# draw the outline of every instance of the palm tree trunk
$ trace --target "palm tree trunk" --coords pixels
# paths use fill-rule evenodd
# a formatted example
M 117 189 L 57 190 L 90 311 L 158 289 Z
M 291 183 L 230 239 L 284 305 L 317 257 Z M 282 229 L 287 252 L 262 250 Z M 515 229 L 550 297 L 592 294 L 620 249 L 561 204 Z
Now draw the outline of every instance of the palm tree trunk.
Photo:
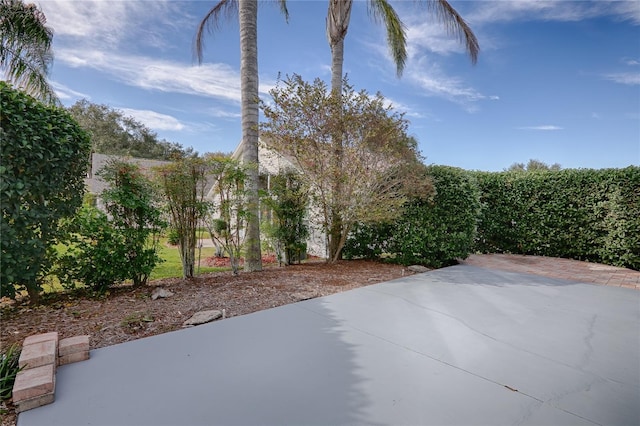
M 344 53 L 344 40 L 346 36 L 350 19 L 352 0 L 329 0 L 329 7 L 327 19 L 327 35 L 331 49 L 332 61 L 332 72 L 331 85 L 332 95 L 339 100 L 342 94 L 342 88 Z M 333 150 L 333 177 L 332 188 L 333 202 L 330 209 L 329 246 L 329 254 L 328 261 L 333 262 L 337 261 L 340 257 L 341 243 L 343 234 L 342 209 L 344 202 L 342 198 L 342 183 L 341 185 L 343 162 L 343 128 L 337 127 L 332 138 Z M 341 102 L 337 102 L 335 114 L 341 114 Z M 340 119 L 335 121 L 340 124 Z
M 339 244 L 342 234 L 342 219 L 341 212 L 342 196 L 341 198 L 342 188 L 341 181 L 342 175 L 343 159 L 342 128 L 337 128 L 332 138 L 333 150 L 333 181 L 332 186 L 333 198 L 333 204 L 330 211 L 331 221 L 329 232 L 329 261 L 334 262 L 339 259 Z M 342 76 L 344 53 L 344 39 L 341 39 L 331 46 L 332 60 L 332 76 L 331 83 L 332 95 L 340 99 L 342 90 Z M 338 107 L 334 113 L 339 114 L 342 112 Z
M 242 160 L 249 167 L 246 185 L 248 190 L 247 202 L 250 216 L 247 227 L 246 242 L 245 271 L 251 272 L 262 270 L 260 239 L 258 186 L 259 182 L 258 159 L 258 116 L 259 108 L 257 45 L 257 0 L 238 0 L 239 23 L 240 29 L 241 64 L 240 68 L 241 82 L 242 135 L 243 145 Z

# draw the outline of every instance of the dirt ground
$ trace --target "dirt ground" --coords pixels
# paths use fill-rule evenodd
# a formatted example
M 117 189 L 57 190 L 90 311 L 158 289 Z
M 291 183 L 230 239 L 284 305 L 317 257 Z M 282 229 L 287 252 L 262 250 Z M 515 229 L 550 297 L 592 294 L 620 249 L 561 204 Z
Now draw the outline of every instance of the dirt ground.
M 90 347 L 94 349 L 180 329 L 183 322 L 199 311 L 212 309 L 223 310 L 226 318 L 247 314 L 311 298 L 318 297 L 390 280 L 412 274 L 405 267 L 368 261 L 342 261 L 335 264 L 328 264 L 320 260 L 285 267 L 265 266 L 262 272 L 248 273 L 241 272 L 237 277 L 230 272 L 224 272 L 202 275 L 190 280 L 170 279 L 154 281 L 143 287 L 135 289 L 126 286 L 111 289 L 108 294 L 98 297 L 80 293 L 64 293 L 46 296 L 41 305 L 33 306 L 26 304 L 5 304 L 0 311 L 0 340 L 2 347 L 21 342 L 30 335 L 57 330 L 60 338 L 90 334 Z M 5 409 L 9 411 L 2 415 L 2 426 L 14 425 L 16 420 L 10 402 Z M 172 292 L 173 296 L 152 300 L 151 294 L 158 286 Z

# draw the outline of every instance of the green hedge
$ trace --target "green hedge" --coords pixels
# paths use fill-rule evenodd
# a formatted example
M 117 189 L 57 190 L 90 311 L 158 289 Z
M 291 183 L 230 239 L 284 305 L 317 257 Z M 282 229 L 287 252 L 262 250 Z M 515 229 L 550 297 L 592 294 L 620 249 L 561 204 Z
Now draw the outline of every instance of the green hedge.
M 476 244 L 476 250 L 486 253 L 513 253 L 571 258 L 640 269 L 640 167 L 628 167 L 623 169 L 571 169 L 556 171 L 490 173 L 486 172 L 473 172 L 481 190 L 482 212 Z
M 0 275 L 0 295 L 14 298 L 17 290 L 27 290 L 33 302 L 37 301 L 43 277 L 47 275 L 51 264 L 50 254 L 61 233 L 58 224 L 60 219 L 72 216 L 81 205 L 85 187 L 84 180 L 87 170 L 91 144 L 89 138 L 67 111 L 62 108 L 46 105 L 0 81 L 0 206 L 1 214 L 0 227 L 1 264 Z
M 466 258 L 473 248 L 480 208 L 478 188 L 472 175 L 461 169 L 445 166 L 428 166 L 428 174 L 433 182 L 436 193 L 431 199 L 418 199 L 407 204 L 401 218 L 393 224 L 384 224 L 373 226 L 359 225 L 352 234 L 345 245 L 344 253 L 346 258 L 354 258 L 358 257 L 375 258 L 387 254 L 390 261 L 405 264 L 420 264 L 436 267 L 454 264 L 457 258 Z

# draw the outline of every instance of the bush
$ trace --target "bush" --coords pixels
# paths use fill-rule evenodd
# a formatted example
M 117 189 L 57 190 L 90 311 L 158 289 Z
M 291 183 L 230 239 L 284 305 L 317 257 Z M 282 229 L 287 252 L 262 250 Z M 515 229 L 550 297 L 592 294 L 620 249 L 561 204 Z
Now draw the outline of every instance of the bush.
M 79 282 L 95 290 L 102 291 L 110 286 L 131 279 L 135 287 L 145 284 L 153 269 L 161 260 L 158 254 L 158 238 L 164 224 L 160 219 L 160 212 L 153 204 L 153 191 L 149 181 L 141 175 L 136 165 L 116 161 L 109 164 L 99 172 L 111 187 L 102 193 L 109 216 L 96 208 L 86 205 L 68 225 L 72 236 L 69 241 L 67 252 L 60 256 L 56 273 L 65 287 L 73 287 Z
M 21 350 L 19 345 L 15 344 L 3 349 L 0 355 L 0 400 L 6 400 L 11 398 L 13 386 L 17 375 L 21 369 L 18 364 Z
M 493 173 L 475 172 L 481 191 L 482 211 L 476 249 L 486 253 L 501 252 L 571 258 L 640 269 L 640 167 L 630 167 L 623 169 L 593 170 L 589 169 L 533 172 L 525 173 L 513 172 Z
M 427 169 L 435 187 L 436 195 L 428 199 L 416 199 L 406 205 L 403 215 L 395 224 L 369 226 L 360 224 L 351 235 L 345 250 L 346 257 L 379 257 L 386 253 L 391 261 L 407 265 L 412 264 L 420 264 L 437 267 L 454 264 L 457 258 L 466 258 L 473 248 L 480 208 L 478 188 L 471 174 L 461 169 L 445 166 L 429 166 Z
M 297 175 L 291 172 L 284 172 L 272 177 L 269 194 L 263 198 L 263 202 L 270 210 L 270 222 L 265 224 L 264 228 L 268 236 L 273 239 L 276 253 L 279 261 L 288 264 L 299 262 L 306 253 L 306 240 L 309 235 L 309 229 L 305 220 L 308 204 L 308 191 L 303 183 Z
M 128 278 L 129 262 L 129 256 L 128 249 L 124 235 L 110 223 L 106 214 L 95 207 L 85 205 L 68 225 L 73 234 L 67 242 L 67 251 L 59 257 L 54 272 L 58 277 L 65 288 L 74 288 L 79 284 L 83 284 L 95 291 L 101 292 L 113 285 L 121 282 Z
M 0 226 L 1 253 L 0 294 L 14 298 L 17 291 L 27 290 L 32 301 L 37 302 L 41 288 L 41 281 L 47 274 L 52 263 L 50 255 L 57 240 L 62 234 L 58 224 L 60 219 L 72 216 L 81 205 L 91 144 L 87 135 L 63 108 L 46 106 L 27 95 L 12 88 L 4 82 L 0 82 L 0 158 L 0 207 L 2 211 Z

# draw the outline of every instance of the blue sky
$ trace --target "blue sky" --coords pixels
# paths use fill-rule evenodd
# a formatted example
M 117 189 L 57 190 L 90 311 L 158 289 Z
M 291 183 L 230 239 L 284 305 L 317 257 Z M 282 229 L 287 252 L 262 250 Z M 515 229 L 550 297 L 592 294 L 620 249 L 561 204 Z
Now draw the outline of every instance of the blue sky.
M 398 79 L 385 42 L 384 28 L 369 17 L 365 1 L 355 1 L 345 47 L 345 71 L 355 88 L 381 93 L 410 120 L 410 134 L 416 137 L 427 164 L 442 164 L 477 170 L 498 171 L 532 158 L 570 168 L 602 168 L 640 165 L 640 1 L 451 1 L 452 5 L 463 15 L 478 36 L 481 48 L 478 64 L 473 67 L 461 47 L 418 1 L 391 1 L 407 27 L 409 58 L 403 77 Z M 54 32 L 54 64 L 51 80 L 65 106 L 82 98 L 123 110 L 157 132 L 160 137 L 205 152 L 234 150 L 240 139 L 239 40 L 237 18 L 229 19 L 207 39 L 203 65 L 198 67 L 193 58 L 193 40 L 198 22 L 216 1 L 129 1 L 38 0 Z M 298 73 L 306 80 L 330 79 L 330 52 L 324 29 L 328 1 L 289 0 L 290 23 L 286 23 L 274 1 L 259 3 L 259 64 L 261 97 L 266 100 L 279 75 Z

